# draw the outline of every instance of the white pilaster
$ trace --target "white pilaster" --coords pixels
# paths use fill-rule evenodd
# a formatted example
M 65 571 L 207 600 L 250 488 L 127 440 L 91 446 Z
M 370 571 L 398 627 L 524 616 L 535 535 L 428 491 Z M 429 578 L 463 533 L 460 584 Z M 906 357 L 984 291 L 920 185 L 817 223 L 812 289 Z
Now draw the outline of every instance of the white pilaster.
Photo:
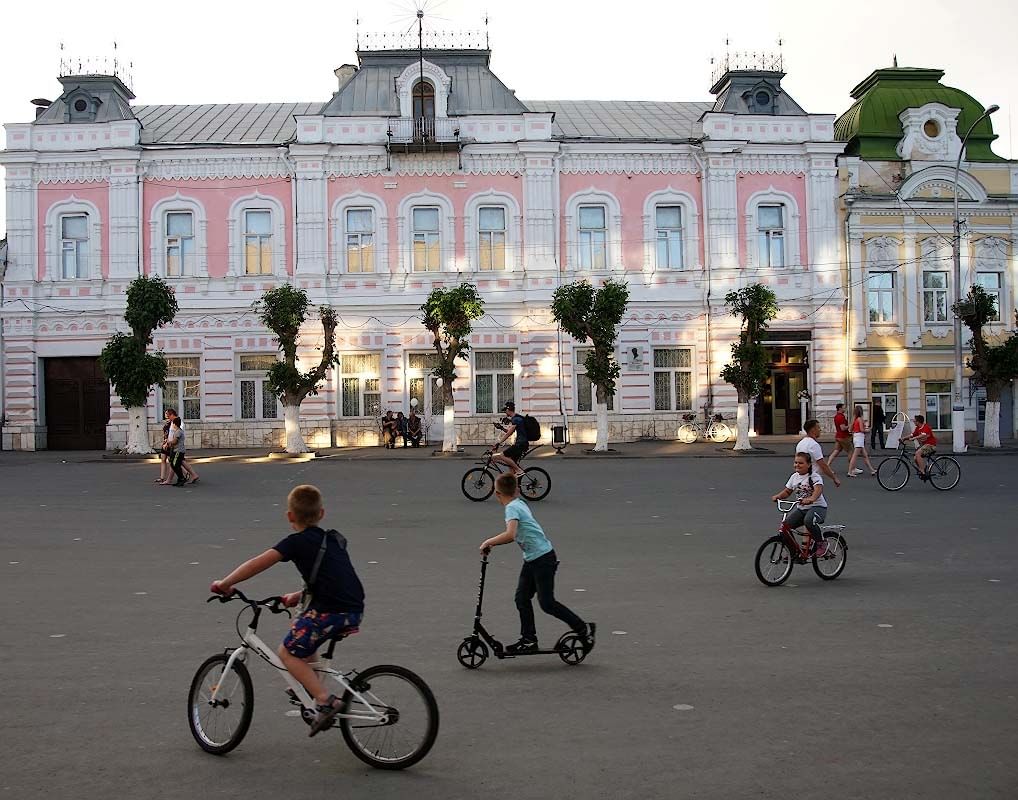
M 139 206 L 139 191 L 140 169 L 138 157 L 119 159 L 109 162 L 109 279 L 125 279 L 140 275 L 143 266 L 139 263 L 139 238 L 144 224 Z
M 738 233 L 738 206 L 736 174 L 733 157 L 712 155 L 708 157 L 706 175 L 709 203 L 709 216 L 706 222 L 704 236 L 711 238 L 711 269 L 739 268 Z
M 324 162 L 325 151 L 319 152 L 313 147 L 300 148 L 300 153 L 292 153 L 296 175 L 296 234 L 297 248 L 295 273 L 305 275 L 323 275 L 327 273 L 328 255 L 327 184 L 325 177 Z
M 554 161 L 559 149 L 558 143 L 542 142 L 526 142 L 518 145 L 524 158 L 523 202 L 526 246 L 522 258 L 524 269 L 553 269 L 555 264 L 555 227 L 557 218 Z
M 6 233 L 8 241 L 8 263 L 6 282 L 34 280 L 38 274 L 37 258 L 38 250 L 36 240 L 37 222 L 38 190 L 33 178 L 33 168 L 30 161 L 22 161 L 15 163 L 8 161 L 6 168 Z

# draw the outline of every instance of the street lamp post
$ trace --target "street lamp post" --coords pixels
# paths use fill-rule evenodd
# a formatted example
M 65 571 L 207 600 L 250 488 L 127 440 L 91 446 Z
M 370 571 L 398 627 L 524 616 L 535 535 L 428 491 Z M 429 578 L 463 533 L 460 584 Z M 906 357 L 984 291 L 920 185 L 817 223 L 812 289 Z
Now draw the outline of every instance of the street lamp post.
M 962 453 L 966 451 L 965 436 L 965 410 L 962 391 L 963 371 L 962 326 L 961 318 L 955 313 L 954 322 L 954 337 L 955 373 L 953 390 L 952 425 L 953 453 Z M 956 299 L 960 300 L 962 296 L 961 287 L 961 223 L 959 207 L 959 189 L 958 182 L 961 163 L 968 139 L 977 125 L 999 109 L 999 105 L 991 105 L 972 124 L 961 141 L 954 174 L 953 263 L 953 281 Z

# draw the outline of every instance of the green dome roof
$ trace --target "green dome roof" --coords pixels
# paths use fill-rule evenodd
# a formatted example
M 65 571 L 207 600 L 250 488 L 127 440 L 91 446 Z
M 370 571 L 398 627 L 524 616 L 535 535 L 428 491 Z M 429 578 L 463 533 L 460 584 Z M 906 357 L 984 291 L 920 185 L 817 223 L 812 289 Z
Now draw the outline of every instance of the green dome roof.
M 846 153 L 870 160 L 900 160 L 895 149 L 905 134 L 899 116 L 907 108 L 918 108 L 933 102 L 960 110 L 958 121 L 958 135 L 963 136 L 971 124 L 983 114 L 985 108 L 966 92 L 939 83 L 944 74 L 941 69 L 895 68 L 876 70 L 852 90 L 851 96 L 857 101 L 835 122 L 835 140 L 847 142 Z M 998 137 L 993 132 L 991 120 L 987 118 L 979 123 L 968 139 L 966 157 L 968 161 L 1003 161 L 991 149 L 991 142 Z

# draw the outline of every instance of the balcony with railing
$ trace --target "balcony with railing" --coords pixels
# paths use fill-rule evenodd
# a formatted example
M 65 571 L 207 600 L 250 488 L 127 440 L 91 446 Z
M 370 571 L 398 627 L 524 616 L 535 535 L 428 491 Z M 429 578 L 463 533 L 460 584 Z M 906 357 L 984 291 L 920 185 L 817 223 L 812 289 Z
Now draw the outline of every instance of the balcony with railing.
M 458 120 L 449 118 L 424 116 L 411 118 L 390 118 L 387 136 L 390 150 L 398 150 L 402 152 L 432 152 L 455 151 L 460 149 L 459 126 Z

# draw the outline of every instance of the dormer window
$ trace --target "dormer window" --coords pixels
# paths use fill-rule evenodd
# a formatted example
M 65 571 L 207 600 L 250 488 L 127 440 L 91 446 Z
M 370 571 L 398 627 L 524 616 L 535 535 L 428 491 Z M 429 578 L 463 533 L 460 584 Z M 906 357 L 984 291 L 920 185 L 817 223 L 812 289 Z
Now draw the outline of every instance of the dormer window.
M 771 102 L 771 96 L 766 90 L 758 90 L 755 95 L 755 103 L 758 108 L 765 108 L 769 106 Z
M 67 122 L 94 122 L 98 111 L 99 101 L 95 98 L 83 91 L 79 90 L 67 98 Z

